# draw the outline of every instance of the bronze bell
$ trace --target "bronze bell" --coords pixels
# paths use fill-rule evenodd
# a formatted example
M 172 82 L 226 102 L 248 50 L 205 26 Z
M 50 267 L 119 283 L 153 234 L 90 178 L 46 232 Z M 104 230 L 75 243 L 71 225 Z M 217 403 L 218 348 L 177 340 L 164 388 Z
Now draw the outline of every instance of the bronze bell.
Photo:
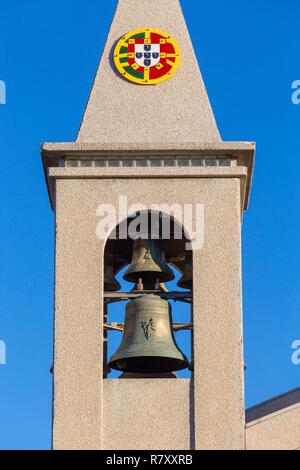
M 129 302 L 126 307 L 125 325 L 123 338 L 120 346 L 109 362 L 109 367 L 125 372 L 142 373 L 166 373 L 187 368 L 189 364 L 188 360 L 179 349 L 175 341 L 172 325 L 171 307 L 168 302 L 153 294 L 142 295 Z
M 113 255 L 109 254 L 106 254 L 105 257 L 104 278 L 104 290 L 107 291 L 118 291 L 121 287 L 121 286 L 117 280 L 116 281 L 114 270 L 114 260 Z
M 158 240 L 153 240 L 149 239 L 145 240 L 141 239 L 136 239 L 133 244 L 133 252 L 131 264 L 124 275 L 124 279 L 129 282 L 137 283 L 141 278 L 144 285 L 154 285 L 158 281 L 162 283 L 170 281 L 174 279 L 174 274 L 167 264 L 165 254 L 161 246 L 161 242 Z
M 184 271 L 182 276 L 178 282 L 177 285 L 181 288 L 185 289 L 192 290 L 193 286 L 193 269 L 192 258 L 192 254 L 191 252 L 186 255 L 185 260 L 185 271 Z

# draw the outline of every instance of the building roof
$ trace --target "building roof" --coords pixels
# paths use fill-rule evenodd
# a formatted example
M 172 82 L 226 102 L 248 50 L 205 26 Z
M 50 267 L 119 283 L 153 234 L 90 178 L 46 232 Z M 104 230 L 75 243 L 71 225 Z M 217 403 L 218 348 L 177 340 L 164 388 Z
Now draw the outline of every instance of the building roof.
M 289 407 L 300 403 L 300 387 L 285 393 L 263 402 L 250 408 L 246 410 L 246 423 L 249 423 L 267 416 L 271 414 L 275 413 Z

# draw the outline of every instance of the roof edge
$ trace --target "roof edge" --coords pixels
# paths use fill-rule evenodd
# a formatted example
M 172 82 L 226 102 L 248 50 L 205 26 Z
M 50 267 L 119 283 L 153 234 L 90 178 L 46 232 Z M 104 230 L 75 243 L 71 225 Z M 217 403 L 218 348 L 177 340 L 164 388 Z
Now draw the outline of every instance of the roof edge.
M 282 394 L 269 399 L 251 407 L 246 410 L 246 423 L 248 424 L 259 419 L 266 417 L 274 413 L 281 411 L 294 405 L 300 404 L 300 387 L 298 387 Z

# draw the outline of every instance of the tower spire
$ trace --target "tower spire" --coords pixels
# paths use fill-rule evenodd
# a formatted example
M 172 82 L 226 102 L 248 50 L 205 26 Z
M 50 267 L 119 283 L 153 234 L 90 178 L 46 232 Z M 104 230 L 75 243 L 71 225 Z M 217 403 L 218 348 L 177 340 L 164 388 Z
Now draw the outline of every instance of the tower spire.
M 77 138 L 77 143 L 98 143 L 108 144 L 132 142 L 137 143 L 171 142 L 175 144 L 189 142 L 220 142 L 221 140 L 186 25 L 178 0 L 119 0 L 117 8 L 85 111 Z M 129 32 L 141 28 L 151 28 L 169 33 L 179 44 L 181 63 L 175 74 L 168 80 L 157 85 L 143 86 L 128 81 L 120 75 L 112 61 L 116 42 Z

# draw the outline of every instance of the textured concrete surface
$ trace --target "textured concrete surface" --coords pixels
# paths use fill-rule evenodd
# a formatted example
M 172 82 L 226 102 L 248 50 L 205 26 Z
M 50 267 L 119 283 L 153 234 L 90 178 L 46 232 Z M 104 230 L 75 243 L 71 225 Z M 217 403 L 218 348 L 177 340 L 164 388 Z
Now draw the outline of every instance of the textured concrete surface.
M 155 141 L 147 142 L 124 142 L 118 141 L 110 143 L 94 142 L 89 143 L 75 142 L 44 143 L 41 148 L 44 153 L 67 154 L 71 155 L 74 153 L 78 154 L 83 153 L 99 154 L 122 153 L 120 152 L 129 153 L 129 152 L 143 154 L 149 152 L 158 152 L 158 154 L 169 152 L 173 153 L 180 152 L 206 152 L 214 154 L 217 153 L 232 153 L 238 156 L 242 150 L 255 151 L 255 142 L 229 142 L 231 141 L 213 142 L 199 141 L 195 139 L 188 141 L 176 141 L 172 140 L 164 142 Z
M 195 423 L 195 434 L 190 436 L 190 427 L 186 424 L 181 430 L 182 435 L 188 435 L 198 449 L 244 448 L 243 359 L 241 339 L 240 204 L 240 178 L 180 178 L 140 179 L 138 185 L 135 179 L 119 179 L 116 174 L 116 179 L 56 179 L 56 218 L 57 227 L 56 244 L 56 288 L 54 390 L 54 448 L 102 448 L 105 443 L 103 420 L 104 401 L 102 371 L 102 257 L 104 242 L 96 238 L 95 232 L 98 221 L 96 210 L 100 203 L 118 204 L 119 194 L 128 195 L 128 204 L 139 202 L 149 208 L 154 203 L 205 204 L 205 244 L 203 249 L 195 254 L 194 268 L 195 284 L 194 318 L 195 332 L 195 391 L 190 396 L 190 405 Z M 172 438 L 178 440 L 177 429 L 171 428 L 161 437 L 160 448 L 167 448 Z M 136 419 L 143 418 L 130 414 L 127 421 L 127 434 L 129 439 Z M 147 414 L 144 426 L 150 426 L 150 417 L 157 422 L 156 414 Z M 162 395 L 161 399 L 169 402 L 172 408 L 172 394 L 168 390 L 167 398 Z M 136 441 L 128 441 L 127 446 L 138 448 L 142 447 Z M 116 428 L 116 440 L 119 432 L 124 433 L 124 429 Z M 121 380 L 111 386 L 116 387 L 127 380 Z M 171 389 L 174 380 L 165 380 Z M 177 418 L 189 423 L 188 416 Z M 136 387 L 142 387 L 135 378 Z
M 49 174 L 50 178 L 74 179 L 116 179 L 116 170 L 118 175 L 118 179 L 133 179 L 137 178 L 142 179 L 173 178 L 177 179 L 188 178 L 247 178 L 247 169 L 244 167 L 174 167 L 176 168 L 169 167 L 161 168 L 163 167 L 131 168 L 107 168 L 85 167 L 65 167 L 63 168 L 49 168 Z
M 104 403 L 103 438 L 103 450 L 134 450 L 138 449 L 153 450 L 186 450 L 191 448 L 191 433 L 193 433 L 193 418 L 190 414 L 190 380 L 146 379 L 139 380 L 129 379 L 118 381 L 109 379 L 104 381 L 103 398 Z
M 241 215 L 248 202 L 247 197 L 247 187 L 248 175 L 247 168 L 243 167 L 227 167 L 183 168 L 153 168 L 118 168 L 118 178 L 123 179 L 134 179 L 138 180 L 146 178 L 178 178 L 182 179 L 187 178 L 236 178 L 240 180 L 240 190 L 241 194 L 240 201 L 241 204 L 240 209 Z M 48 172 L 49 180 L 49 191 L 52 204 L 54 206 L 55 194 L 55 179 L 66 179 L 70 178 L 83 179 L 99 178 L 108 179 L 114 179 L 116 175 L 116 168 L 73 168 L 69 167 L 67 168 L 50 168 Z
M 249 204 L 253 173 L 255 149 L 255 143 L 247 142 L 224 142 L 212 143 L 206 142 L 172 143 L 168 142 L 162 143 L 156 143 L 143 144 L 137 143 L 94 144 L 70 143 L 46 143 L 42 145 L 42 159 L 51 201 L 53 207 L 54 198 L 53 194 L 54 190 L 52 181 L 47 178 L 48 174 L 48 168 L 59 166 L 59 159 L 69 156 L 75 157 L 106 156 L 111 155 L 121 157 L 142 156 L 149 155 L 166 157 L 171 156 L 208 156 L 227 155 L 237 159 L 237 166 L 247 168 L 247 173 L 245 193 L 241 202 L 246 210 Z M 152 175 L 161 174 L 161 169 L 155 173 L 152 169 Z M 131 171 L 132 176 L 138 177 L 140 175 Z M 186 174 L 184 168 L 181 168 L 181 174 Z M 122 175 L 122 170 L 118 169 L 118 174 Z M 149 174 L 148 169 L 144 172 Z M 110 173 L 100 173 L 104 175 Z
M 220 450 L 224 449 L 243 450 L 245 441 L 244 384 L 242 331 L 241 278 L 241 247 L 240 190 L 239 179 L 213 181 L 209 189 L 210 200 L 203 197 L 205 208 L 205 243 L 202 250 L 194 252 L 194 292 L 194 370 L 195 392 L 195 439 L 197 448 L 212 450 Z M 226 189 L 223 194 L 221 188 L 224 183 Z
M 252 422 L 246 426 L 246 446 L 247 450 L 297 450 L 300 446 L 300 435 L 299 431 L 300 425 L 300 404 L 297 404 Z
M 161 142 L 212 141 L 220 141 L 220 138 L 185 22 L 178 0 L 120 0 L 106 43 L 78 136 L 78 142 L 98 143 L 131 142 Z M 181 50 L 181 65 L 173 77 L 167 81 L 155 86 L 146 86 L 136 85 L 121 78 L 112 63 L 112 55 L 115 44 L 126 33 L 144 27 L 160 29 L 172 35 L 177 41 Z M 203 19 L 199 18 L 200 24 Z
M 55 333 L 54 356 L 54 402 L 53 445 L 54 449 L 96 449 L 101 447 L 102 399 L 102 382 L 103 368 L 101 359 L 103 354 L 102 334 L 103 316 L 103 302 L 102 298 L 103 286 L 102 278 L 103 262 L 101 246 L 95 236 L 94 225 L 94 210 L 85 216 L 78 205 L 84 194 L 76 201 L 68 191 L 64 182 L 57 181 L 56 225 L 55 299 Z

